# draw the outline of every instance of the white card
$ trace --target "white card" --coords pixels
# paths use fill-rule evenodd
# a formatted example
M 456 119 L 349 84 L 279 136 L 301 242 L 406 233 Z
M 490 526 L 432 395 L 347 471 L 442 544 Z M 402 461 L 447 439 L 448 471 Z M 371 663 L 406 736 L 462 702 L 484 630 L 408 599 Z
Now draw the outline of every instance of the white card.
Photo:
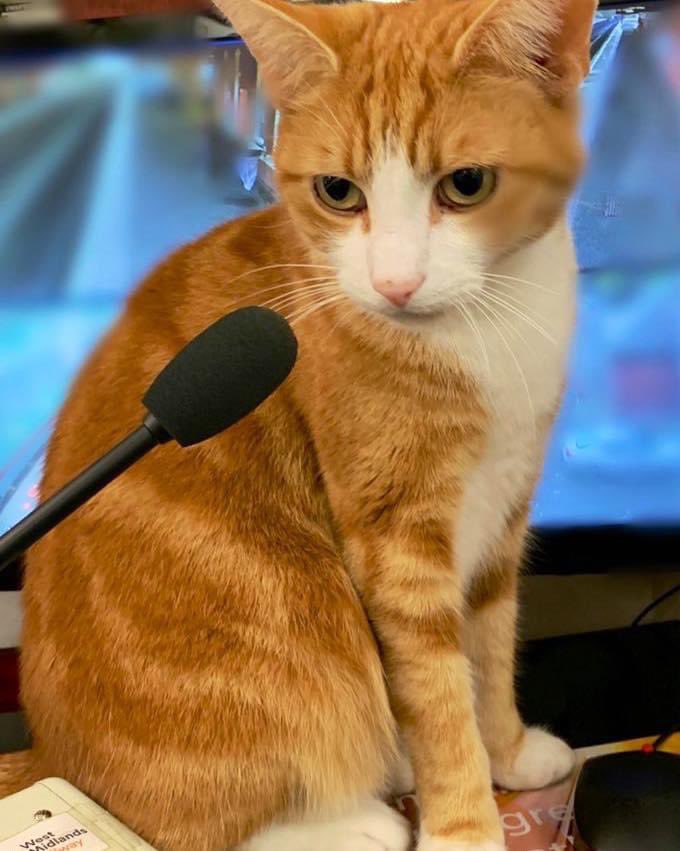
M 108 844 L 102 840 L 89 829 L 69 814 L 61 814 L 39 822 L 12 838 L 4 841 L 0 842 L 0 851 L 102 851 L 109 848 Z

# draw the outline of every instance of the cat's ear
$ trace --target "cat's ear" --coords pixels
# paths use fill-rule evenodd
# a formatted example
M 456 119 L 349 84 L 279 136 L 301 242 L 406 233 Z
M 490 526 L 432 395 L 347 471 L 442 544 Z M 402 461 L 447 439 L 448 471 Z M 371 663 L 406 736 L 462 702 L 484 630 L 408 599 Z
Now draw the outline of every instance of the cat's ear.
M 469 25 L 456 45 L 454 61 L 457 68 L 468 64 L 476 57 L 486 56 L 501 63 L 518 74 L 543 79 L 554 91 L 565 93 L 576 88 L 588 73 L 590 66 L 590 36 L 597 0 L 474 0 L 469 9 Z
M 267 92 L 276 106 L 284 106 L 292 101 L 311 84 L 317 82 L 325 76 L 337 73 L 339 66 L 337 55 L 324 37 L 325 23 L 322 7 L 310 5 L 297 5 L 279 0 L 215 0 L 217 6 L 243 38 L 258 63 Z

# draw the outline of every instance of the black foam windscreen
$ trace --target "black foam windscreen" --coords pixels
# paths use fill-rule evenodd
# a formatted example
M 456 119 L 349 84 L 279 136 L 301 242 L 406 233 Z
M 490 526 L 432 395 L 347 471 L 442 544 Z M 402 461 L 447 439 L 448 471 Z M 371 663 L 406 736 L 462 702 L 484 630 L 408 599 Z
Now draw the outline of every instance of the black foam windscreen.
M 246 307 L 228 314 L 210 326 L 191 341 L 172 359 L 156 378 L 144 397 L 143 403 L 172 437 L 183 446 L 189 446 L 210 438 L 232 425 L 252 411 L 284 381 L 293 367 L 297 354 L 297 341 L 287 321 L 276 312 L 262 307 Z

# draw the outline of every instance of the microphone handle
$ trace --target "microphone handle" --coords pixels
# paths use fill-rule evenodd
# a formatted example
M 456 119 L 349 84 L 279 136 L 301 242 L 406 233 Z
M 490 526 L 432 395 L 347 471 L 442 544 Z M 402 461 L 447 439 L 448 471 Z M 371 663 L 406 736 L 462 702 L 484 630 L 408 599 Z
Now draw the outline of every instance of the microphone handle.
M 150 412 L 142 425 L 29 514 L 0 538 L 0 571 L 12 562 L 27 549 L 156 446 L 169 440 L 170 436 Z

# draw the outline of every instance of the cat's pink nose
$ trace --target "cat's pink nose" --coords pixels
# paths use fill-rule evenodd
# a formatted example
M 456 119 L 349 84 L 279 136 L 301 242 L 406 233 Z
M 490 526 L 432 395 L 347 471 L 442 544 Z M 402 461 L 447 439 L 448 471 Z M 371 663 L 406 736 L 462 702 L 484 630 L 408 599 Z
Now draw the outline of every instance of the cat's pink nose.
M 413 295 L 422 285 L 426 277 L 421 274 L 408 279 L 398 279 L 394 278 L 386 279 L 373 279 L 372 284 L 374 289 L 383 296 L 396 307 L 405 307 Z

